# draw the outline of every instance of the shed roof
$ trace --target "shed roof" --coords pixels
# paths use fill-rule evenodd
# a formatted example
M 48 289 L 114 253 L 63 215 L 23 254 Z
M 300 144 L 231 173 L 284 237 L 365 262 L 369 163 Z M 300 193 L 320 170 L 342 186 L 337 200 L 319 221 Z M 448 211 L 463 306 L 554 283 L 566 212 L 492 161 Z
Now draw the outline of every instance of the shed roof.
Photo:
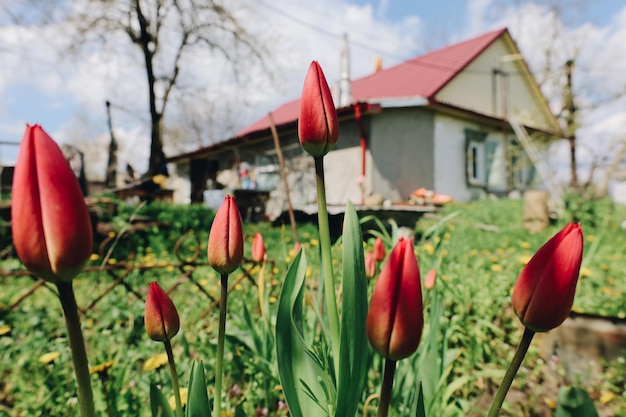
M 415 97 L 430 99 L 499 37 L 506 32 L 507 28 L 501 28 L 462 42 L 436 50 L 364 77 L 352 81 L 351 85 L 353 102 L 363 102 L 375 99 L 381 99 Z M 279 125 L 295 121 L 299 114 L 299 99 L 295 99 L 282 105 L 272 112 L 275 124 Z M 244 136 L 256 131 L 268 129 L 270 125 L 267 115 L 236 133 L 238 137 Z

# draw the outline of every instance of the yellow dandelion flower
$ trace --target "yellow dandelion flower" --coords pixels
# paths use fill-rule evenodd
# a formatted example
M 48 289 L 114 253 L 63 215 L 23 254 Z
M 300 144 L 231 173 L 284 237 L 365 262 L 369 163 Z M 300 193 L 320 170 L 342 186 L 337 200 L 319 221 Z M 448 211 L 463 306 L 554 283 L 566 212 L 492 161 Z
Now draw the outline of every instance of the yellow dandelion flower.
M 112 258 L 108 259 L 107 263 L 110 265 L 114 265 L 118 262 L 117 261 L 115 258 Z
M 440 254 L 442 257 L 448 255 L 449 251 L 448 253 L 448 250 L 444 249 L 442 250 L 441 250 Z
M 234 417 L 234 412 L 227 410 L 223 411 L 222 410 L 220 417 Z
M 171 272 L 175 270 L 174 266 L 170 265 L 169 265 L 164 269 L 168 272 Z
M 56 351 L 52 351 L 54 352 L 49 352 L 39 357 L 38 361 L 41 363 L 45 364 L 49 364 L 56 360 L 60 355 L 60 352 Z
M 10 333 L 11 329 L 11 327 L 5 324 L 0 326 L 0 336 L 6 335 L 6 334 Z
M 582 267 L 580 270 L 580 276 L 583 277 L 589 277 L 593 276 L 593 273 L 591 269 L 586 267 Z
M 600 399 L 599 399 L 602 404 L 606 404 L 612 401 L 616 396 L 613 392 L 609 391 L 606 391 L 601 394 Z
M 590 242 L 594 242 L 596 239 L 597 238 L 593 235 L 587 235 L 586 238 L 587 241 Z
M 286 257 L 285 258 L 285 263 L 289 263 L 291 262 L 291 258 L 292 257 L 288 256 Z
M 525 249 L 527 249 L 531 248 L 532 245 L 528 242 L 527 241 L 524 241 L 520 242 L 519 246 Z
M 280 283 L 281 282 L 275 279 L 273 279 L 270 281 L 270 285 L 273 287 L 275 287 L 279 285 Z
M 557 406 L 557 401 L 553 399 L 549 398 L 546 398 L 545 397 L 544 402 L 551 410 L 555 410 Z
M 209 284 L 209 280 L 205 278 L 206 279 L 202 279 L 199 281 L 199 285 L 204 286 L 208 285 Z
M 240 283 L 237 283 L 234 287 L 235 290 L 240 291 L 244 288 L 243 287 Z
M 116 235 L 117 234 L 113 231 L 109 231 L 107 234 L 108 237 L 111 238 L 115 237 Z
M 490 269 L 494 272 L 502 272 L 503 270 L 503 269 L 502 265 L 498 264 L 493 264 Z
M 532 257 L 531 255 L 521 255 L 518 259 L 521 264 L 525 265 L 529 262 Z
M 179 390 L 181 402 L 181 406 L 183 406 L 183 407 L 187 404 L 188 396 L 188 388 L 184 387 L 180 387 Z M 176 405 L 174 396 L 172 395 L 168 400 L 170 407 L 174 410 L 176 409 Z
M 478 255 L 479 253 L 479 251 L 475 249 L 471 249 L 473 250 L 470 250 L 469 255 L 473 257 Z
M 274 274 L 278 274 L 279 270 L 279 268 L 278 267 L 274 267 L 271 272 Z
M 425 252 L 430 255 L 434 254 L 435 249 L 433 245 L 429 243 L 427 243 L 423 245 L 422 250 Z
M 144 371 L 151 371 L 159 368 L 163 366 L 168 363 L 167 353 L 160 353 L 151 357 L 145 361 L 143 368 Z
M 114 361 L 107 361 L 89 368 L 89 374 L 97 374 L 104 373 L 114 365 Z
M 319 241 L 316 239 L 310 239 L 310 241 L 309 242 L 311 246 L 319 246 Z
M 309 266 L 307 266 L 305 273 L 306 278 L 307 277 L 310 277 L 312 275 L 313 269 Z
M 268 300 L 270 304 L 273 304 L 277 302 L 278 300 L 279 299 L 275 296 L 270 296 Z
M 490 260 L 492 263 L 496 263 L 499 262 L 500 258 L 495 256 L 491 256 L 490 259 Z
M 99 261 L 99 255 L 94 253 L 93 252 L 90 256 L 89 260 L 93 262 L 97 261 L 98 259 Z

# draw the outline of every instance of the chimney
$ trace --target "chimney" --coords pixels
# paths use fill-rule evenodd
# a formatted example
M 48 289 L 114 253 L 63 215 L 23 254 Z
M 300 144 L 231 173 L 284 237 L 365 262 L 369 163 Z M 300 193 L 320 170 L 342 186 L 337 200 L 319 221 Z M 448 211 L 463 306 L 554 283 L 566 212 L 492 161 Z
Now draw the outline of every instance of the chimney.
M 352 102 L 350 74 L 349 62 L 350 60 L 349 53 L 348 34 L 343 34 L 343 47 L 340 54 L 340 77 L 337 101 L 337 108 L 342 107 L 349 106 Z
M 382 70 L 383 64 L 382 57 L 380 56 L 376 56 L 374 60 L 374 73 L 376 73 Z

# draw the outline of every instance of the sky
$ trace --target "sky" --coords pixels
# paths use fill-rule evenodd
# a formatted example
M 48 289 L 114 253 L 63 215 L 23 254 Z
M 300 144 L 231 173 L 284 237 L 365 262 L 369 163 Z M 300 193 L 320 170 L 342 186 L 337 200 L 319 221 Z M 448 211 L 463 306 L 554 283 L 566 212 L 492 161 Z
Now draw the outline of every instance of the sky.
M 234 81 L 230 70 L 221 57 L 189 57 L 181 79 L 187 87 L 197 92 L 200 102 L 213 104 L 208 112 L 199 104 L 194 108 L 170 108 L 182 118 L 194 111 L 206 111 L 207 125 L 214 121 L 216 127 L 203 137 L 203 144 L 228 137 L 281 104 L 298 96 L 310 61 L 314 59 L 320 62 L 330 83 L 337 80 L 342 36 L 347 33 L 350 45 L 352 79 L 372 73 L 376 57 L 381 57 L 385 68 L 437 48 L 506 26 L 538 79 L 547 59 L 543 52 L 548 44 L 559 46 L 550 59 L 555 69 L 574 54 L 578 56 L 574 84 L 581 99 L 580 157 L 587 164 L 599 154 L 610 154 L 620 140 L 626 140 L 626 100 L 612 98 L 619 92 L 626 92 L 626 6 L 625 0 L 564 0 L 557 3 L 567 5 L 557 16 L 547 5 L 554 2 L 522 0 L 448 0 L 444 1 L 394 0 L 240 0 L 227 5 L 242 5 L 241 18 L 248 28 L 266 42 L 270 56 L 267 73 L 262 75 L 256 66 L 244 67 L 242 80 Z M 112 38 L 114 46 L 104 50 L 93 48 L 83 55 L 58 58 L 67 41 L 67 28 L 56 26 L 16 26 L 0 16 L 0 142 L 20 142 L 26 123 L 39 124 L 59 142 L 76 144 L 90 154 L 92 177 L 103 171 L 109 137 L 105 101 L 110 99 L 115 134 L 120 142 L 121 163 L 130 162 L 140 171 L 145 170 L 149 151 L 149 134 L 146 87 L 140 56 L 121 39 Z M 0 144 L 0 163 L 9 164 L 16 160 L 17 146 Z M 543 90 L 555 110 L 559 107 L 560 91 L 546 82 Z M 556 161 L 564 158 L 564 146 L 556 146 L 551 155 Z M 165 149 L 169 155 L 181 150 Z

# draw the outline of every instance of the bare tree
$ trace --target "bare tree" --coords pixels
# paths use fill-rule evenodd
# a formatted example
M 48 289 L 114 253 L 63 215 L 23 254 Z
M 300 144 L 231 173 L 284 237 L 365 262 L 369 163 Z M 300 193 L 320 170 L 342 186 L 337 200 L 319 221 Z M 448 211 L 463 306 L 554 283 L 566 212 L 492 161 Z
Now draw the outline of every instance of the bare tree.
M 74 31 L 76 52 L 85 47 L 93 47 L 94 42 L 104 44 L 111 40 L 112 36 L 122 34 L 141 56 L 147 83 L 151 138 L 148 175 L 154 174 L 163 169 L 165 160 L 164 147 L 164 118 L 173 93 L 181 83 L 181 75 L 185 62 L 185 58 L 197 53 L 221 54 L 230 63 L 235 79 L 238 75 L 238 67 L 245 61 L 250 65 L 264 65 L 267 54 L 261 42 L 240 23 L 236 13 L 217 0 L 75 0 L 63 19 Z

